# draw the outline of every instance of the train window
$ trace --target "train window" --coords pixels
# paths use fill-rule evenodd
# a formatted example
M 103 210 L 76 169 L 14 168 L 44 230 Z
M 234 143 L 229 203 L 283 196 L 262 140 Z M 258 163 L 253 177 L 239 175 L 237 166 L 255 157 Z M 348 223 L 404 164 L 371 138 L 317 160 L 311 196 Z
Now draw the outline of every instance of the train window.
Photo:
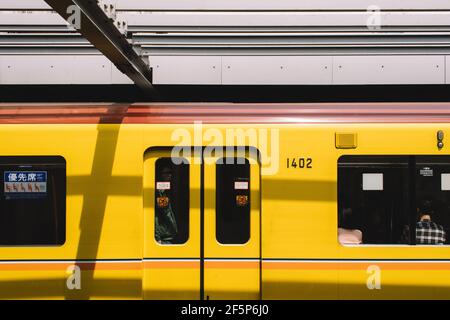
M 216 164 L 216 237 L 219 243 L 224 244 L 243 244 L 249 241 L 250 237 L 250 165 L 248 160 L 243 158 L 220 158 Z
M 64 158 L 58 156 L 40 157 L 22 156 L 12 157 L 3 155 L 0 159 L 0 167 L 3 190 L 0 200 L 0 245 L 28 246 L 61 245 L 65 243 L 66 227 L 66 164 Z
M 444 244 L 450 244 L 450 195 L 448 178 L 450 173 L 450 156 L 417 156 L 415 160 L 416 171 L 415 178 L 416 208 L 417 208 L 416 225 L 416 243 L 421 245 Z
M 155 167 L 155 240 L 162 245 L 167 245 L 182 244 L 186 243 L 189 237 L 189 165 L 186 159 L 173 159 L 169 157 L 157 159 Z
M 338 205 L 339 209 L 338 220 L 338 233 L 339 241 L 344 244 L 410 244 L 409 217 L 410 212 L 408 186 L 409 181 L 408 168 L 409 164 L 408 157 L 356 156 L 345 156 L 340 158 L 338 166 Z
M 339 159 L 338 168 L 338 237 L 340 242 L 346 244 L 396 244 L 431 245 L 450 244 L 450 156 L 344 156 Z

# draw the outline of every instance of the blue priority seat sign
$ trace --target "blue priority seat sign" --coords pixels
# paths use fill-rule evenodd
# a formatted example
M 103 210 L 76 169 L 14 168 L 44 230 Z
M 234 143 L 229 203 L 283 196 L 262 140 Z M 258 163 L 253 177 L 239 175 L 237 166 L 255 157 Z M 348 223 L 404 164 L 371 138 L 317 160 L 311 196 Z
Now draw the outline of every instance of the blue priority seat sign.
M 4 190 L 5 196 L 9 196 L 15 198 L 33 198 L 42 196 L 46 195 L 47 191 L 47 171 L 4 171 Z

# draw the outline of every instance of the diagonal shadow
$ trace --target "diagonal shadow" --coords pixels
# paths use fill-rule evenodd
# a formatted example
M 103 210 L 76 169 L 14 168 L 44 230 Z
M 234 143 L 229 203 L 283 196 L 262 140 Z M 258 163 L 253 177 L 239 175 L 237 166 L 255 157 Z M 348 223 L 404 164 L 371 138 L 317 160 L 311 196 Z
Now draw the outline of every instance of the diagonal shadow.
M 1 284 L 2 288 L 0 292 L 0 299 L 36 299 L 40 300 L 49 299 L 61 299 L 61 292 L 65 290 L 66 278 L 61 278 L 36 279 L 30 280 L 2 280 Z M 132 293 L 139 292 L 143 286 L 140 278 L 119 279 L 115 278 L 103 278 L 97 280 L 93 283 L 87 284 L 90 294 L 98 299 L 136 299 L 140 297 Z M 74 290 L 71 294 L 72 299 L 83 299 L 84 294 L 82 290 Z M 87 271 L 88 274 L 93 274 L 93 271 Z
M 80 236 L 76 256 L 77 261 L 84 259 L 96 259 L 97 257 L 108 197 L 107 193 L 102 192 L 98 194 L 85 193 L 83 200 L 80 222 Z M 108 109 L 107 114 L 100 118 L 97 128 L 98 132 L 92 165 L 91 176 L 94 175 L 104 177 L 111 177 L 120 129 L 120 125 L 123 121 L 123 116 L 129 107 L 124 105 L 120 105 Z M 88 289 L 87 291 L 77 292 L 70 291 L 66 293 L 66 299 L 88 299 L 92 296 Z M 115 115 L 122 115 L 121 119 L 118 123 L 119 125 L 109 126 L 105 125 L 110 117 Z M 82 273 L 82 282 L 91 283 L 94 279 L 94 272 Z M 96 220 L 93 224 L 92 217 L 95 212 Z M 81 268 L 82 264 L 76 264 Z
M 272 200 L 311 201 L 322 201 L 333 202 L 337 200 L 337 181 L 301 180 L 273 179 L 267 179 L 263 176 L 260 183 L 264 185 L 264 191 L 263 196 L 264 200 L 270 199 Z M 112 184 L 127 185 L 127 188 L 119 191 L 114 189 L 108 191 L 110 195 L 142 196 L 142 192 L 148 195 L 152 189 L 142 189 L 142 176 L 116 176 L 110 180 Z M 68 183 L 71 187 L 67 195 L 85 195 L 84 186 L 95 183 L 96 179 L 92 176 L 76 176 L 68 177 Z M 205 193 L 209 198 L 215 195 L 216 189 L 205 189 Z M 190 188 L 191 192 L 200 193 L 199 189 Z

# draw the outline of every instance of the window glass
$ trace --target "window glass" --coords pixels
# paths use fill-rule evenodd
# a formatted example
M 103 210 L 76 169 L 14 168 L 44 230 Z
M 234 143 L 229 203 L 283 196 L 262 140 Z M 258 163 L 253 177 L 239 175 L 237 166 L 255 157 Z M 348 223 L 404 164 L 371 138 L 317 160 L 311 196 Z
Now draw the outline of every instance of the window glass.
M 189 237 L 189 165 L 185 159 L 177 158 L 173 159 L 168 157 L 166 158 L 160 158 L 156 161 L 155 170 L 155 239 L 158 243 L 166 245 L 186 243 Z
M 3 191 L 0 200 L 0 245 L 61 245 L 65 242 L 66 226 L 66 167 L 65 160 L 61 157 L 32 157 L 22 156 L 20 157 L 0 157 L 0 177 Z
M 250 237 L 250 165 L 248 160 L 243 158 L 220 158 L 216 164 L 216 237 L 218 241 L 223 244 L 243 244 L 249 241 Z
M 408 171 L 409 165 L 409 157 L 357 156 L 345 156 L 340 158 L 338 166 L 338 206 L 339 210 L 338 221 L 338 233 L 339 241 L 344 244 L 409 244 L 411 240 L 409 227 L 410 219 L 409 191 L 408 187 L 409 179 Z
M 416 156 L 416 171 L 415 186 L 417 215 L 416 218 L 416 243 L 426 245 L 450 244 L 448 235 L 450 235 L 450 192 L 448 186 L 448 178 L 450 171 L 450 156 Z

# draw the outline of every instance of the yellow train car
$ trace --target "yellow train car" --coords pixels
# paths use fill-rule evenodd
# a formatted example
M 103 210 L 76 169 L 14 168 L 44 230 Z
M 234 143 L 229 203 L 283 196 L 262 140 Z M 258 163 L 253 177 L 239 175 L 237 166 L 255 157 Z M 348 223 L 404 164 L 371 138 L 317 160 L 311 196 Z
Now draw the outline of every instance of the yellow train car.
M 0 298 L 6 299 L 417 299 L 450 299 L 450 103 L 416 104 L 105 104 L 2 104 L 0 110 L 0 177 L 3 185 L 0 202 Z

